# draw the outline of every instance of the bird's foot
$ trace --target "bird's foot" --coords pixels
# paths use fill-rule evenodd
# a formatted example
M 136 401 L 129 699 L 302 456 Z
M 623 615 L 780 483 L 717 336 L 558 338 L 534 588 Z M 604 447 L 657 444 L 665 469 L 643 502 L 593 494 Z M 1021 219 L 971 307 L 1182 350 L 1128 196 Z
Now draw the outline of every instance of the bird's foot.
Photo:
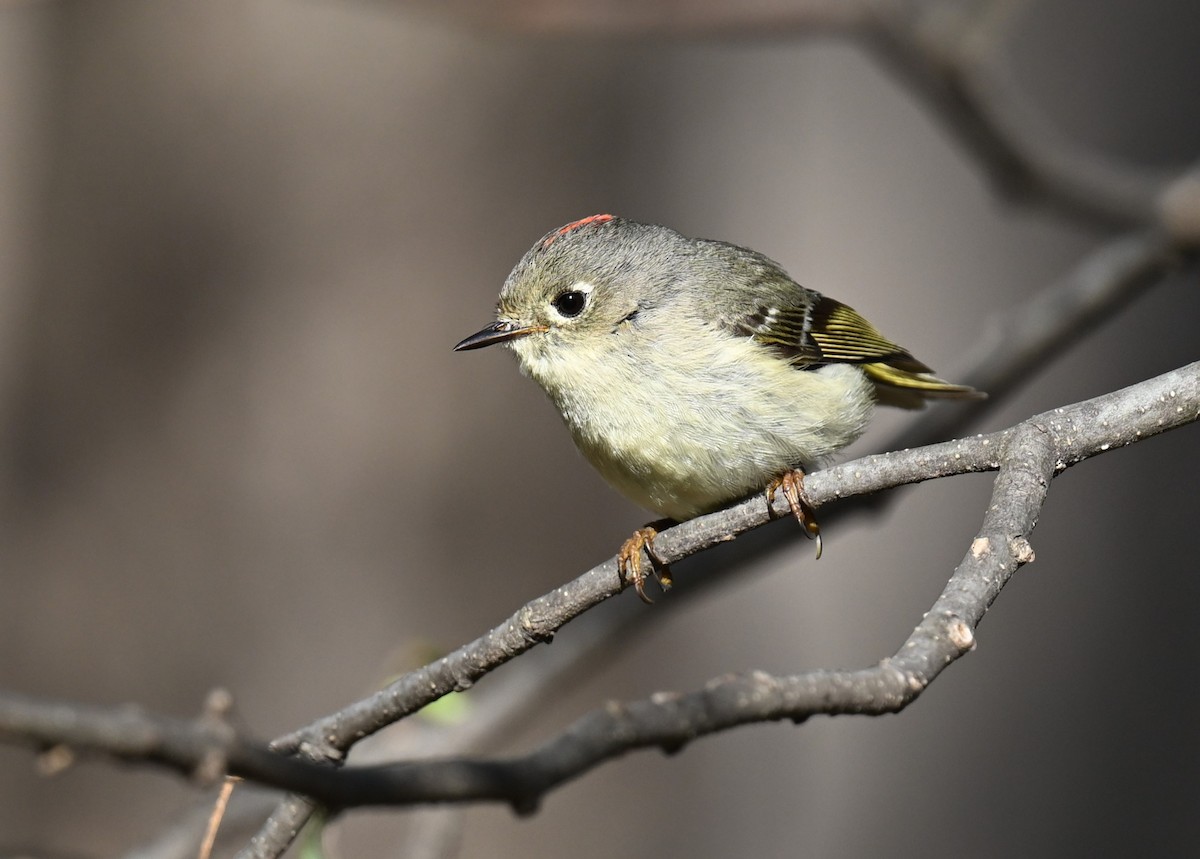
M 781 491 L 793 515 L 800 524 L 809 538 L 816 540 L 816 558 L 820 559 L 822 552 L 822 539 L 813 508 L 808 500 L 803 487 L 804 472 L 798 469 L 785 473 L 771 482 L 767 487 L 766 492 L 768 508 L 772 506 L 777 492 Z
M 653 541 L 659 532 L 659 528 L 672 524 L 670 520 L 663 520 L 646 526 L 635 531 L 633 535 L 623 543 L 617 555 L 619 576 L 625 581 L 632 584 L 640 599 L 650 605 L 653 601 L 645 592 L 646 573 L 641 565 L 643 548 L 651 561 L 654 573 L 664 591 L 668 590 L 673 582 L 668 565 L 659 563 L 653 552 Z

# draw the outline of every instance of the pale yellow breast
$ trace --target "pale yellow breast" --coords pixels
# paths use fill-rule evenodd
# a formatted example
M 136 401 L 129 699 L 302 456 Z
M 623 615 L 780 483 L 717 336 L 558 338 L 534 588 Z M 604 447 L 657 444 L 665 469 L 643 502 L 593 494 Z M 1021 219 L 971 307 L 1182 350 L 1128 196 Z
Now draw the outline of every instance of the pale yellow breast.
M 873 403 L 870 384 L 858 368 L 839 364 L 812 371 L 799 370 L 748 339 L 733 338 L 698 325 L 691 332 L 672 330 L 669 350 L 660 338 L 644 335 L 636 339 L 614 334 L 589 342 L 551 350 L 538 350 L 535 344 L 514 344 L 524 370 L 543 386 L 558 407 L 581 452 L 613 486 L 639 504 L 673 519 L 685 519 L 761 489 L 783 471 L 815 464 L 857 438 L 866 426 Z

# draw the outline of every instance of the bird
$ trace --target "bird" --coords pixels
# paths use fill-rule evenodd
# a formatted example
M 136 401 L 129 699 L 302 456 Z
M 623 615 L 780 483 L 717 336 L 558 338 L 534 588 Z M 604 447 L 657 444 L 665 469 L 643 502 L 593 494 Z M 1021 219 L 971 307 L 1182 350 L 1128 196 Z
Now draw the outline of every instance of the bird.
M 822 464 L 865 432 L 876 403 L 918 409 L 930 398 L 980 398 L 981 391 L 936 377 L 927 365 L 886 337 L 853 308 L 794 281 L 779 264 L 759 252 L 723 241 L 690 238 L 668 227 L 597 213 L 549 231 L 525 253 L 502 284 L 494 322 L 455 345 L 455 352 L 504 343 L 515 353 L 521 371 L 539 384 L 557 409 L 580 452 L 616 490 L 664 518 L 634 532 L 618 553 L 619 575 L 648 603 L 641 554 L 646 549 L 664 590 L 671 585 L 670 572 L 653 558 L 653 539 L 666 523 L 685 521 L 765 490 L 769 504 L 781 490 L 795 518 L 821 550 L 820 530 L 802 489 L 804 473 Z

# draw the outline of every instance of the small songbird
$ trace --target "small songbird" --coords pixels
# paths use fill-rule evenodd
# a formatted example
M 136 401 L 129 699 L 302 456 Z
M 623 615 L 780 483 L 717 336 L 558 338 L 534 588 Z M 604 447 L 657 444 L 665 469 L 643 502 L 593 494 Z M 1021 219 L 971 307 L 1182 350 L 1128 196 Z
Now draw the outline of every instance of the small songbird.
M 719 241 L 688 238 L 671 229 L 599 213 L 546 233 L 520 260 L 500 290 L 496 321 L 454 346 L 459 351 L 506 342 L 516 354 L 522 370 L 540 384 L 559 411 L 579 449 L 607 481 L 633 501 L 671 520 L 683 521 L 759 491 L 783 491 L 793 513 L 820 547 L 819 530 L 803 495 L 802 474 L 861 436 L 877 402 L 915 409 L 930 397 L 976 398 L 982 394 L 931 375 L 930 368 L 884 336 L 852 308 L 795 283 L 776 262 L 755 251 Z M 654 525 L 636 531 L 619 552 L 620 571 L 646 601 L 641 549 L 653 550 Z M 669 586 L 669 572 L 659 569 L 660 582 Z

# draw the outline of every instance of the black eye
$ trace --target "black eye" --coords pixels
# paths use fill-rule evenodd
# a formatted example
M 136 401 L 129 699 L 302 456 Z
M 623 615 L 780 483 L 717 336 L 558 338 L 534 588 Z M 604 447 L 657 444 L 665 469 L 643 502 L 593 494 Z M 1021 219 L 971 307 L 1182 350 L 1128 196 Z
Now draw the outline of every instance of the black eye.
M 554 297 L 551 303 L 562 316 L 569 318 L 577 316 L 584 310 L 587 300 L 587 293 L 576 290 L 563 291 Z

